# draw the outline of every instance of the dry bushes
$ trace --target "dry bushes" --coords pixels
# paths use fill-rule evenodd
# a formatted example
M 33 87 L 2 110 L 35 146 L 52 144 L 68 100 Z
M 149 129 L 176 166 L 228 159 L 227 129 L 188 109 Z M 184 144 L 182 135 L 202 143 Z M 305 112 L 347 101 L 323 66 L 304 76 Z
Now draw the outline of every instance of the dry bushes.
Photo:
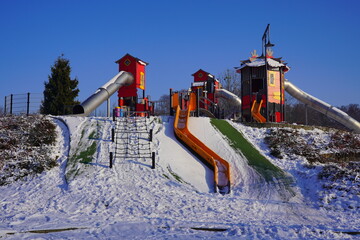
M 50 120 L 45 117 L 37 115 L 32 116 L 8 116 L 0 117 L 0 185 L 5 185 L 29 175 L 33 175 L 56 166 L 56 159 L 51 159 L 51 148 L 56 140 L 56 127 Z

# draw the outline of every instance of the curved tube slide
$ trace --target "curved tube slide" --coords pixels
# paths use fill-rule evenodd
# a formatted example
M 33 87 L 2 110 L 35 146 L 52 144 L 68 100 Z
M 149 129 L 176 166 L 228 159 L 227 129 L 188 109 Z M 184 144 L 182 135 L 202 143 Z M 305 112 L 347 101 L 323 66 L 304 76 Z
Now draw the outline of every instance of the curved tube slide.
M 291 95 L 300 101 L 314 109 L 322 113 L 340 123 L 356 133 L 360 133 L 360 123 L 354 119 L 344 112 L 335 107 L 328 104 L 306 93 L 297 87 L 287 80 L 285 82 L 285 90 Z
M 219 191 L 220 193 L 225 194 L 230 193 L 230 166 L 228 162 L 223 159 L 217 154 L 209 148 L 202 142 L 193 135 L 191 133 L 188 129 L 188 121 L 191 110 L 195 110 L 195 106 L 192 104 L 190 104 L 187 109 L 181 110 L 178 104 L 176 108 L 176 113 L 174 123 L 174 131 L 176 135 L 183 143 L 189 147 L 201 157 L 210 165 L 214 168 L 214 180 L 216 188 L 215 191 Z M 191 100 L 191 98 L 196 96 L 194 95 L 190 95 L 190 103 L 195 102 Z
M 105 101 L 112 95 L 121 87 L 123 86 L 127 86 L 133 83 L 134 78 L 132 74 L 127 72 L 121 71 L 104 85 L 101 87 L 93 94 L 83 102 L 79 105 L 75 105 L 73 109 L 73 114 L 77 115 L 78 116 L 87 116 Z

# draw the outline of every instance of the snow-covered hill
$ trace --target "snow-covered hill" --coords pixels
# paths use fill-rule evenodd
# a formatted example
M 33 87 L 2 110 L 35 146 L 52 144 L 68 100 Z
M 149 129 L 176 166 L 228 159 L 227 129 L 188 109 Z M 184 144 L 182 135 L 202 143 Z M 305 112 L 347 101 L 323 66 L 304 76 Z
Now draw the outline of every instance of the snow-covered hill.
M 303 158 L 293 159 L 286 157 L 280 160 L 270 156 L 270 151 L 263 139 L 267 129 L 256 129 L 233 123 L 233 126 L 243 132 L 254 145 L 275 164 L 293 176 L 296 181 L 292 187 L 295 195 L 284 199 L 278 184 L 265 182 L 255 170 L 248 165 L 245 157 L 230 146 L 227 139 L 212 126 L 208 118 L 190 118 L 190 129 L 196 136 L 231 164 L 233 184 L 231 194 L 225 195 L 213 193 L 213 173 L 186 148 L 178 142 L 174 136 L 172 125 L 173 119 L 167 116 L 160 119 L 151 118 L 149 125 L 153 128 L 154 136 L 151 146 L 156 155 L 156 168 L 151 170 L 151 159 L 146 158 L 134 159 L 114 159 L 113 168 L 109 168 L 109 156 L 115 147 L 111 140 L 112 121 L 108 119 L 63 117 L 62 121 L 56 120 L 58 135 L 56 150 L 59 154 L 58 162 L 59 166 L 38 175 L 0 187 L 0 238 L 14 239 L 201 239 L 348 239 L 359 237 L 348 232 L 360 232 L 360 221 L 357 216 L 358 210 L 340 210 L 321 207 L 317 202 L 317 193 L 323 189 L 317 178 L 321 165 L 307 168 Z M 355 208 L 360 206 L 358 201 Z

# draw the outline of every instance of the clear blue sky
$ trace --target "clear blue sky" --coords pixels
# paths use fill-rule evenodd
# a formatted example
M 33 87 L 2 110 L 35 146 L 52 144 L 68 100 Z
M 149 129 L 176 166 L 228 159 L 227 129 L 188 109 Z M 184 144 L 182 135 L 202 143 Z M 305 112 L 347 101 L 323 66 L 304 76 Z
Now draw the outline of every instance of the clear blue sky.
M 303 90 L 330 104 L 337 106 L 360 102 L 360 0 L 288 1 L 193 0 L 165 1 L 148 0 L 126 1 L 119 0 L 113 1 L 74 0 L 70 1 L 41 0 L 0 0 L 0 106 L 4 105 L 4 97 L 12 93 L 42 92 L 53 64 L 57 57 L 63 53 L 70 61 L 72 69 L 72 77 L 78 77 L 80 93 L 78 100 L 82 101 L 117 73 L 117 66 L 114 62 L 127 52 L 151 64 L 147 68 L 147 95 L 151 95 L 154 101 L 168 92 L 169 88 L 180 89 L 188 88 L 192 80 L 191 74 L 201 68 L 215 75 L 239 65 L 241 60 L 247 59 L 254 48 L 261 53 L 261 38 L 267 24 L 271 23 L 271 41 L 276 45 L 273 49 L 275 57 L 282 57 L 292 69 L 287 75 L 288 79 Z

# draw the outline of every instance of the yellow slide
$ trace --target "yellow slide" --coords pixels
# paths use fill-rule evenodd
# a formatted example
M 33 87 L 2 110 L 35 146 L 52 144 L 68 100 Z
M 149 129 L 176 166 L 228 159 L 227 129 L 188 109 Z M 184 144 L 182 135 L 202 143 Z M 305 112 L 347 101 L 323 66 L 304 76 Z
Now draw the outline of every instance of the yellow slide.
M 258 122 L 261 123 L 265 123 L 266 121 L 265 117 L 263 117 L 260 113 L 260 111 L 263 101 L 262 99 L 259 104 L 255 99 L 252 105 L 251 112 L 252 117 Z
M 215 191 L 219 191 L 220 193 L 225 194 L 230 193 L 230 166 L 228 162 L 223 159 L 198 139 L 194 136 L 191 133 L 188 129 L 188 121 L 191 110 L 195 110 L 196 102 L 195 103 L 196 98 L 195 94 L 191 93 L 190 98 L 189 105 L 187 109 L 181 110 L 179 105 L 173 105 L 176 109 L 176 113 L 174 123 L 174 130 L 176 135 L 183 143 L 189 147 L 207 162 L 214 170 L 214 180 L 216 187 Z

